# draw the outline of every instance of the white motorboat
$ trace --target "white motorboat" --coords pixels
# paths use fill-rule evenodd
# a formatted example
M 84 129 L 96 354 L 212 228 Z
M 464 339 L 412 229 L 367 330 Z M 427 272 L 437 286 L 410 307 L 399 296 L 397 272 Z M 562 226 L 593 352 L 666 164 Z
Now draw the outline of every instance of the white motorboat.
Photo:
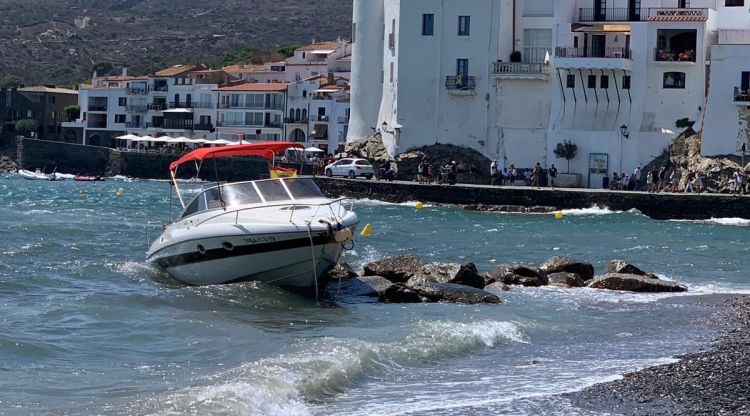
M 253 280 L 299 289 L 313 289 L 317 287 L 319 278 L 336 264 L 345 246 L 351 242 L 359 220 L 347 199 L 332 200 L 325 198 L 311 177 L 290 177 L 221 184 L 209 187 L 196 195 L 189 204 L 185 204 L 176 179 L 176 169 L 181 164 L 194 161 L 198 163 L 210 158 L 242 156 L 261 156 L 273 162 L 274 155 L 299 144 L 280 142 L 271 142 L 220 148 L 208 148 L 196 150 L 171 165 L 172 182 L 184 210 L 179 219 L 165 227 L 163 234 L 151 245 L 147 257 L 149 261 L 176 279 L 191 285 L 208 285 Z
M 29 180 L 55 180 L 54 174 L 47 174 L 43 173 L 39 168 L 32 172 L 28 170 L 23 169 L 19 169 L 17 173 L 23 178 Z

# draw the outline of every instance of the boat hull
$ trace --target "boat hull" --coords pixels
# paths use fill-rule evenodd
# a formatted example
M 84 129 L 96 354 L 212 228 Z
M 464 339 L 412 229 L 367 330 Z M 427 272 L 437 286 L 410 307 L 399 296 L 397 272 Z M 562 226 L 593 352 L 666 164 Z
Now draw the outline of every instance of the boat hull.
M 148 260 L 179 281 L 191 285 L 210 285 L 252 280 L 282 286 L 301 289 L 313 289 L 322 275 L 335 266 L 343 250 L 343 245 L 336 233 L 328 230 L 286 232 L 280 233 L 252 234 L 239 234 L 231 232 L 183 241 L 163 248 L 149 255 Z M 347 229 L 353 234 L 357 224 L 353 224 Z

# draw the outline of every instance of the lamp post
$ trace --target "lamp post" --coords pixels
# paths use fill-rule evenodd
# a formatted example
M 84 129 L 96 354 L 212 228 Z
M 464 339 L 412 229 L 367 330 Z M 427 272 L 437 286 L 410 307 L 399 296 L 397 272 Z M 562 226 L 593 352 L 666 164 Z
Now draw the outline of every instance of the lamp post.
M 629 131 L 627 125 L 623 124 L 620 128 L 619 152 L 619 171 L 623 173 L 622 162 L 623 157 L 622 154 L 622 140 L 624 136 L 625 140 L 629 138 Z

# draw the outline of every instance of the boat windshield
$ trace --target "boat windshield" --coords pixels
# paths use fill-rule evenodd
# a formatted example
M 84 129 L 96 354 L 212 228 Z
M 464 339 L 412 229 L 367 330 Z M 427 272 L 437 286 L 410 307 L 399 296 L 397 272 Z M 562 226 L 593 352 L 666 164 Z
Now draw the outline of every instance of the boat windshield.
M 278 179 L 239 183 L 224 185 L 206 190 L 197 196 L 184 211 L 182 218 L 207 210 L 227 208 L 237 206 L 263 203 L 263 198 L 267 202 L 275 202 L 311 198 L 322 198 L 323 194 L 313 180 L 309 178 L 288 178 L 284 179 Z

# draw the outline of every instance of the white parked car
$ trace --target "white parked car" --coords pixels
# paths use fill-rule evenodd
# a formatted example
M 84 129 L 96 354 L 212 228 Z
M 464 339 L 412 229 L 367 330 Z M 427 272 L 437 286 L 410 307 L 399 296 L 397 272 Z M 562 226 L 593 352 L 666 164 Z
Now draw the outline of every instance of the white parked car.
M 335 176 L 342 176 L 352 178 L 360 177 L 364 176 L 365 178 L 370 179 L 374 176 L 374 169 L 368 160 L 356 158 L 344 158 L 326 166 L 325 171 L 326 176 L 330 177 Z

